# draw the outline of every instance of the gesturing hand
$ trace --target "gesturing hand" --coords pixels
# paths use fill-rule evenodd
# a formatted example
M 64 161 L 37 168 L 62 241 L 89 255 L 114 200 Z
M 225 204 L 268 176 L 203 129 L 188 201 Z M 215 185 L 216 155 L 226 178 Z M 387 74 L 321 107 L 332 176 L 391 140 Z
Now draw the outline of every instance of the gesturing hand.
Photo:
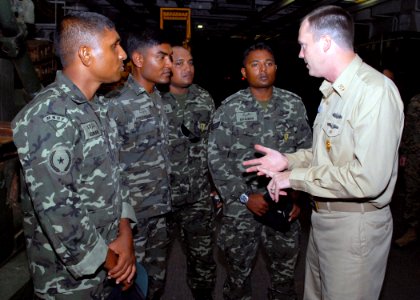
M 247 167 L 246 172 L 254 172 L 258 171 L 257 176 L 258 175 L 263 175 L 263 173 L 259 172 L 257 167 L 260 166 L 271 171 L 281 171 L 287 169 L 288 165 L 287 158 L 279 152 L 275 150 L 257 144 L 254 148 L 259 152 L 265 154 L 263 157 L 242 162 L 244 166 L 252 166 L 248 168 Z
M 272 199 L 276 202 L 278 202 L 280 194 L 284 196 L 288 193 L 284 191 L 285 189 L 290 188 L 290 183 L 289 179 L 290 175 L 290 171 L 278 172 L 272 171 L 267 169 L 260 166 L 255 167 L 260 175 L 266 175 L 266 177 L 270 177 L 272 178 L 268 185 L 267 184 L 267 189 Z

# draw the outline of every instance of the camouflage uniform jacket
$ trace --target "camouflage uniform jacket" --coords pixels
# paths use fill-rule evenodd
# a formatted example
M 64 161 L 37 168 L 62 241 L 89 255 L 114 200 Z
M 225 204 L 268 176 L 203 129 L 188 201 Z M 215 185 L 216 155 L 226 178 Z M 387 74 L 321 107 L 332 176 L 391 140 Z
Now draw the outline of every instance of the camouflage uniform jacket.
M 27 105 L 18 114 L 12 122 L 13 134 L 24 175 L 28 194 L 23 197 L 22 206 L 28 258 L 35 289 L 38 294 L 51 295 L 93 289 L 104 281 L 106 274 L 105 270 L 95 273 L 105 261 L 109 243 L 117 237 L 119 219 L 123 217 L 135 218 L 131 206 L 126 203 L 128 199 L 128 191 L 120 186 L 120 176 L 116 150 L 117 131 L 115 122 L 109 122 L 106 118 L 107 105 L 104 99 L 96 98 L 92 101 L 88 101 L 78 88 L 67 78 L 61 72 L 57 72 L 56 80 L 42 91 Z
M 265 177 L 254 174 L 246 174 L 241 162 L 254 158 L 257 154 L 253 148 L 255 144 L 260 144 L 286 153 L 295 151 L 300 148 L 310 148 L 312 141 L 312 133 L 307 121 L 306 110 L 299 96 L 285 90 L 274 88 L 272 97 L 266 109 L 254 99 L 249 88 L 235 93 L 222 102 L 221 106 L 217 110 L 213 119 L 209 140 L 208 155 L 210 171 L 214 182 L 224 202 L 224 215 L 234 216 L 240 211 L 247 208 L 238 201 L 240 194 L 247 192 L 258 193 L 264 193 L 268 182 Z
M 402 138 L 400 149 L 401 154 L 407 155 L 412 159 L 418 160 L 420 149 L 420 93 L 411 99 L 408 105 L 407 110 L 405 114 L 405 125 Z
M 197 85 L 193 84 L 188 88 L 188 94 L 183 107 L 180 104 L 171 93 L 167 93 L 163 96 L 165 111 L 169 120 L 169 156 L 171 163 L 171 180 L 172 202 L 173 206 L 179 206 L 189 203 L 193 203 L 204 199 L 208 199 L 210 192 L 209 174 L 207 160 L 207 146 L 209 125 L 215 108 L 213 99 L 207 91 Z
M 156 88 L 153 94 L 148 94 L 144 88 L 138 84 L 131 74 L 122 89 L 111 92 L 108 96 L 113 98 L 110 110 L 110 116 L 117 122 L 121 145 L 120 154 L 120 160 L 123 171 L 123 183 L 129 187 L 131 204 L 136 212 L 137 218 L 148 218 L 166 213 L 171 210 L 171 204 L 169 186 L 170 163 L 168 157 L 168 121 L 164 111 L 162 101 L 158 90 Z

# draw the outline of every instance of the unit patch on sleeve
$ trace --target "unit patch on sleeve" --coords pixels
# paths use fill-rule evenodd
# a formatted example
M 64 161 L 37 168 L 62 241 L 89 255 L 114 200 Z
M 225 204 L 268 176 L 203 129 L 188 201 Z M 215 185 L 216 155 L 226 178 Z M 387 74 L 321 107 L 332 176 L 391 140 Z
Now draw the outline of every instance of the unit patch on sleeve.
M 68 173 L 72 164 L 73 158 L 73 154 L 71 150 L 67 147 L 60 146 L 58 147 L 53 149 L 50 154 L 48 160 L 48 164 L 51 170 L 56 174 L 60 175 L 64 175 Z
M 48 122 L 52 121 L 61 122 L 65 123 L 68 122 L 68 118 L 63 116 L 51 114 L 47 115 L 43 118 L 43 121 L 47 123 Z

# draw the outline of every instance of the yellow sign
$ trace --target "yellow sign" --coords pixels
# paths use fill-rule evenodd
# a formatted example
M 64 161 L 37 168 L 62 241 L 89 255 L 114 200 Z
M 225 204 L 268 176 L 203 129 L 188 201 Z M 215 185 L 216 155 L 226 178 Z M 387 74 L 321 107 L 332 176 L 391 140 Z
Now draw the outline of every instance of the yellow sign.
M 186 37 L 183 44 L 187 45 L 191 38 L 191 8 L 160 8 L 160 28 L 164 30 L 164 21 L 185 21 L 186 23 Z

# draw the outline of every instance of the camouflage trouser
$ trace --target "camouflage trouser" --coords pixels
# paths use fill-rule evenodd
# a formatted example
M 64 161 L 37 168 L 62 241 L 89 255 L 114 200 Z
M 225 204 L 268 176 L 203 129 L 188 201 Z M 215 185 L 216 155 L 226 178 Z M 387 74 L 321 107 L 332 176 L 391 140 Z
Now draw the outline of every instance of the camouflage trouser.
M 213 257 L 214 233 L 214 219 L 213 206 L 210 198 L 206 201 L 200 201 L 182 206 L 180 209 L 175 211 L 168 219 L 168 225 L 170 228 L 170 236 L 173 241 L 179 228 L 183 248 L 187 258 L 187 281 L 189 286 L 192 290 L 199 289 L 213 289 L 215 284 L 216 270 L 216 264 Z
M 58 294 L 33 294 L 33 300 L 43 299 L 46 300 L 78 300 L 82 299 L 99 300 L 105 300 L 109 299 L 109 295 L 115 285 L 115 282 L 112 278 L 111 280 L 105 279 L 104 283 L 101 283 L 96 286 L 92 287 L 82 290 L 77 290 L 70 292 L 67 294 L 62 293 Z
M 261 224 L 256 221 L 251 213 L 245 212 L 236 217 L 231 217 L 223 216 L 221 229 L 218 238 L 218 245 L 224 252 L 227 265 L 227 277 L 224 284 L 223 293 L 225 299 L 248 300 L 252 298 L 251 283 L 250 276 L 259 247 L 260 241 L 265 250 L 269 261 L 267 264 L 271 279 L 271 286 L 268 292 L 268 299 L 297 299 L 294 283 L 294 272 L 299 250 L 300 226 L 298 220 L 293 223 L 289 232 L 283 233 L 274 230 L 270 227 Z
M 152 300 L 154 296 L 159 299 L 164 289 L 167 265 L 167 253 L 169 242 L 169 238 L 167 230 L 166 215 L 149 218 L 138 219 L 137 230 L 134 235 L 134 240 L 136 256 L 138 262 L 142 263 L 147 271 L 149 279 L 148 294 L 147 298 Z
M 405 183 L 406 191 L 404 213 L 404 218 L 409 225 L 419 230 L 420 214 L 420 162 L 418 158 L 419 153 L 412 155 L 407 155 L 407 161 L 404 172 Z

